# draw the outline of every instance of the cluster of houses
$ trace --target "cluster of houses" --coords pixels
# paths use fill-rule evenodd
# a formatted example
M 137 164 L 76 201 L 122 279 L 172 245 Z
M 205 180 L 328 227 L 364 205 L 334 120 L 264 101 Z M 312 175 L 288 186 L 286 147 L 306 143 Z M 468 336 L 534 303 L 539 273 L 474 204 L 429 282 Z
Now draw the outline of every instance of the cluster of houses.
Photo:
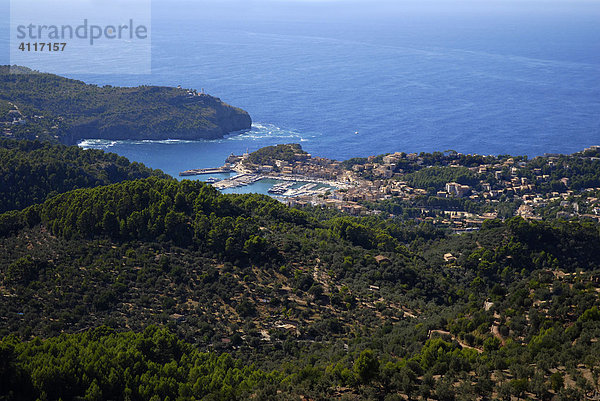
M 292 176 L 302 176 L 316 179 L 331 180 L 343 180 L 344 171 L 340 162 L 324 158 L 314 157 L 307 153 L 298 153 L 294 155 L 294 160 L 275 160 L 273 164 L 255 165 L 248 161 L 248 154 L 240 156 L 231 155 L 226 161 L 229 163 L 238 163 L 242 162 L 242 171 L 249 173 L 278 173 L 282 175 Z
M 27 123 L 27 120 L 19 110 L 15 109 L 8 110 L 7 116 L 6 114 L 3 119 L 4 131 L 4 136 L 11 136 L 12 132 L 11 131 L 11 126 L 19 125 L 23 125 Z
M 437 192 L 411 186 L 405 172 L 400 166 L 410 166 L 412 171 L 430 168 L 426 155 L 395 153 L 380 157 L 370 156 L 364 162 L 347 167 L 344 163 L 299 152 L 290 160 L 276 160 L 270 165 L 255 165 L 248 162 L 248 153 L 241 156 L 229 156 L 226 165 L 245 173 L 263 174 L 273 178 L 305 178 L 309 180 L 326 180 L 333 186 L 332 191 L 289 197 L 285 200 L 289 205 L 302 207 L 308 205 L 334 208 L 353 215 L 382 213 L 377 209 L 377 202 L 388 200 L 399 200 L 410 206 L 415 199 L 425 197 L 463 199 L 489 206 L 484 208 L 487 212 L 478 214 L 454 210 L 444 210 L 443 202 L 439 202 L 435 208 L 419 206 L 422 215 L 415 220 L 430 221 L 461 230 L 475 229 L 486 220 L 496 218 L 499 204 L 509 201 L 516 207 L 514 214 L 529 219 L 541 219 L 545 207 L 555 205 L 558 209 L 556 217 L 570 218 L 575 215 L 600 219 L 600 203 L 597 198 L 576 193 L 570 189 L 569 177 L 560 178 L 561 187 L 551 192 L 538 190 L 540 184 L 549 182 L 552 178 L 540 168 L 531 168 L 528 160 L 489 158 L 490 163 L 474 166 L 460 166 L 458 157 L 446 159 L 447 167 L 469 169 L 480 181 L 476 184 L 469 185 L 452 181 L 448 182 Z M 545 162 L 550 166 L 558 162 L 558 156 L 550 155 Z M 590 188 L 591 193 L 600 193 L 600 188 Z M 600 150 L 596 147 L 585 150 Z M 450 202 L 455 207 L 456 203 Z
M 9 138 L 13 138 L 15 134 L 15 128 L 22 126 L 30 127 L 29 129 L 35 136 L 35 138 L 39 138 L 38 131 L 40 122 L 41 123 L 47 118 L 43 115 L 32 114 L 26 115 L 14 105 L 10 103 L 13 108 L 7 111 L 5 115 L 0 115 L 0 127 L 2 127 L 1 137 Z M 46 128 L 40 133 L 49 134 L 52 130 L 55 134 L 59 127 L 58 124 L 64 120 L 62 116 L 48 120 L 42 125 Z M 58 138 L 58 136 L 54 134 L 54 138 Z

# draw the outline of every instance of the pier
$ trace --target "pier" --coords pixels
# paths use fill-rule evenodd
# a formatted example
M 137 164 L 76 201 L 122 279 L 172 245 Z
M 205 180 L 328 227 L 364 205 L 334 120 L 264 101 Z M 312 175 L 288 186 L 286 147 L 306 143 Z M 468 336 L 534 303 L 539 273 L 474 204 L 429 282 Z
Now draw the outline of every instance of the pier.
M 228 167 L 220 167 L 218 168 L 209 168 L 193 169 L 184 171 L 179 173 L 179 176 L 191 176 L 207 174 L 211 174 L 230 173 L 235 171 Z
M 220 190 L 239 187 L 246 186 L 258 181 L 264 177 L 256 174 L 252 174 L 244 173 L 228 179 L 217 182 L 211 185 Z

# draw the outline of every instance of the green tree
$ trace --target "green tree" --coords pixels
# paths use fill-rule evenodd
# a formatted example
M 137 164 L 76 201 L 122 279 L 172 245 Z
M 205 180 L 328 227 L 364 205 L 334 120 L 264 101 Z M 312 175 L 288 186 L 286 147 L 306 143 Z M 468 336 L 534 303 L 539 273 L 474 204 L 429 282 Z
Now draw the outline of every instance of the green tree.
M 358 358 L 354 361 L 353 369 L 359 381 L 364 384 L 367 384 L 379 376 L 379 361 L 372 350 L 368 349 L 366 350 L 362 351 Z

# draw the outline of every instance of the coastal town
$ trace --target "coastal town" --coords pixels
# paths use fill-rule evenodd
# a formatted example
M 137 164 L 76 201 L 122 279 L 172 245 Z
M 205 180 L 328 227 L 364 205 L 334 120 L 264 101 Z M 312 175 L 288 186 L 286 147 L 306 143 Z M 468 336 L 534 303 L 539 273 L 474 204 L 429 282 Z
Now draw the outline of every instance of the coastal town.
M 402 213 L 418 222 L 426 222 L 450 228 L 458 232 L 478 229 L 486 220 L 511 217 L 517 215 L 529 220 L 542 220 L 545 216 L 566 219 L 578 217 L 600 220 L 600 185 L 595 177 L 581 183 L 581 170 L 587 168 L 592 172 L 597 171 L 600 163 L 600 146 L 593 146 L 573 155 L 548 154 L 530 159 L 526 157 L 466 155 L 453 151 L 426 153 L 396 153 L 352 159 L 342 162 L 308 154 L 297 144 L 266 147 L 255 152 L 229 156 L 222 168 L 191 170 L 179 174 L 184 176 L 222 172 L 236 173 L 233 177 L 221 180 L 213 179 L 212 185 L 221 190 L 247 185 L 265 179 L 277 180 L 269 192 L 290 206 L 301 207 L 311 206 L 333 208 L 352 215 L 361 215 L 386 213 L 392 216 Z M 579 182 L 572 182 L 574 171 L 578 172 Z

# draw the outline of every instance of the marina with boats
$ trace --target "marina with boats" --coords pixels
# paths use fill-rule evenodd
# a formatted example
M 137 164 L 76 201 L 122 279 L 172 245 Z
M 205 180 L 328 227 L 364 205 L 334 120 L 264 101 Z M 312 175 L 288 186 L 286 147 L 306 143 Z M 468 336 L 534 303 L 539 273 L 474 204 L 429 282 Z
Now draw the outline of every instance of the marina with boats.
M 233 177 L 211 182 L 210 178 L 207 182 L 211 183 L 216 188 L 223 191 L 224 190 L 249 186 L 262 180 L 274 180 L 275 182 L 267 191 L 268 195 L 285 197 L 306 196 L 323 195 L 335 188 L 332 183 L 318 182 L 302 177 L 285 177 L 257 174 L 243 173 Z
M 308 183 L 304 184 L 297 188 L 293 188 L 294 182 L 285 182 L 276 184 L 268 190 L 269 194 L 287 197 L 304 196 L 325 195 L 329 191 L 331 191 L 331 187 L 327 186 L 320 186 L 316 183 Z
M 210 184 L 215 188 L 225 193 L 240 193 L 255 192 L 281 198 L 316 197 L 322 198 L 334 191 L 352 186 L 351 182 L 344 182 L 338 177 L 336 168 L 322 165 L 326 160 L 318 158 L 313 159 L 297 145 L 279 145 L 284 154 L 278 155 L 281 159 L 276 158 L 270 159 L 266 156 L 257 158 L 256 154 L 245 153 L 239 156 L 232 154 L 226 159 L 223 167 L 191 169 L 178 173 L 182 177 L 193 176 Z

